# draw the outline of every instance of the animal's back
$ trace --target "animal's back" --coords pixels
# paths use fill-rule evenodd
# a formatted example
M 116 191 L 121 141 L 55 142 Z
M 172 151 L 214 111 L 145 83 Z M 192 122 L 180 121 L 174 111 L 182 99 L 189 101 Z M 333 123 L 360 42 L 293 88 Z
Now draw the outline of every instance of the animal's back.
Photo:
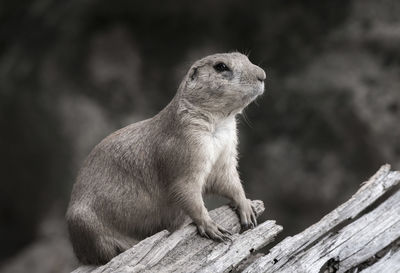
M 143 156 L 148 148 L 146 144 L 149 124 L 151 119 L 132 124 L 117 131 L 108 136 L 95 146 L 86 159 L 79 173 L 75 184 L 72 191 L 71 204 L 79 203 L 87 205 L 92 205 L 96 198 L 92 195 L 99 195 L 107 193 L 112 193 L 115 187 L 122 187 L 129 182 L 140 185 L 143 180 L 137 172 L 138 165 L 149 164 L 150 157 Z
M 146 237 L 164 228 L 161 215 L 160 207 L 165 207 L 160 193 L 159 184 L 156 180 L 160 177 L 153 171 L 155 162 L 152 153 L 156 148 L 149 134 L 154 133 L 154 125 L 151 118 L 128 126 L 117 131 L 106 138 L 95 147 L 89 155 L 80 171 L 76 182 L 73 188 L 70 204 L 67 213 L 67 221 L 74 250 L 83 263 L 102 263 L 114 255 L 119 251 L 123 251 L 134 243 L 134 239 L 138 240 Z M 98 253 L 91 255 L 87 253 L 94 249 L 107 250 L 104 254 Z M 104 247 L 111 245 L 115 247 Z

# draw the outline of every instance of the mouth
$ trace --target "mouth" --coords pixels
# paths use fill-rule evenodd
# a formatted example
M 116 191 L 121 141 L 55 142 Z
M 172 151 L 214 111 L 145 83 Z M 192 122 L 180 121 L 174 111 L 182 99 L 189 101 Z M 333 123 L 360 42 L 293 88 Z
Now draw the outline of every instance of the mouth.
M 254 88 L 252 92 L 252 96 L 254 100 L 257 96 L 258 96 L 262 95 L 264 92 L 265 91 L 264 82 L 259 82 Z
M 261 84 L 258 84 L 249 90 L 249 91 L 245 96 L 244 94 L 243 101 L 246 106 L 247 105 L 249 104 L 256 99 L 256 98 L 264 93 L 264 83 L 259 83 Z
M 266 83 L 263 82 L 259 83 L 257 87 L 258 88 L 258 92 L 259 94 L 257 95 L 260 95 L 264 93 L 265 89 L 265 84 Z

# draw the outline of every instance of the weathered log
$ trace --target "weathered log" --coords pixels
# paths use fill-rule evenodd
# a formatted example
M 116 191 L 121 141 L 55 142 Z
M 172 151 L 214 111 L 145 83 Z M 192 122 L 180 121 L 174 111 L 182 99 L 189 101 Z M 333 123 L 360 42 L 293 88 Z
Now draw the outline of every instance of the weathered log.
M 127 272 L 197 272 L 201 270 L 204 272 L 223 272 L 228 271 L 239 263 L 254 251 L 263 247 L 274 239 L 274 237 L 283 229 L 279 226 L 275 225 L 275 221 L 267 221 L 261 224 L 254 229 L 238 234 L 240 230 L 240 226 L 236 212 L 227 206 L 223 206 L 210 212 L 211 217 L 218 223 L 233 233 L 231 241 L 219 243 L 200 237 L 197 233 L 196 227 L 192 224 L 188 224 L 181 229 L 171 233 L 167 231 L 162 231 L 140 242 L 125 252 L 116 257 L 104 266 L 99 267 L 83 266 L 74 271 L 74 273 L 90 273 Z M 264 204 L 260 201 L 253 201 L 258 217 L 264 210 Z
M 267 255 L 258 259 L 245 269 L 244 273 L 259 272 L 343 272 L 360 264 L 380 251 L 400 237 L 400 192 L 396 186 L 400 180 L 400 172 L 390 172 L 390 165 L 385 165 L 372 177 L 367 181 L 351 199 L 324 217 L 317 223 L 293 237 L 288 237 L 271 249 Z M 368 213 L 368 209 L 380 198 L 385 199 L 385 192 L 389 195 L 386 200 L 382 200 L 378 207 Z
M 396 272 L 400 272 L 400 251 L 399 249 L 396 251 L 391 251 L 389 252 L 382 258 L 377 262 L 371 266 L 361 271 L 361 273 L 375 273 Z

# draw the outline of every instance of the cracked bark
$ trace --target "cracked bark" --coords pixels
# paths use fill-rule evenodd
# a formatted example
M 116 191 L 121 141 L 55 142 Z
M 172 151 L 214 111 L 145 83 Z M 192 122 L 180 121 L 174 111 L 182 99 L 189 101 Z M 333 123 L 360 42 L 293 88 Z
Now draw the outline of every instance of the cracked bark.
M 256 260 L 245 269 L 244 273 L 257 272 L 344 272 L 356 267 L 397 240 L 400 236 L 400 193 L 399 188 L 400 172 L 390 171 L 390 165 L 385 165 L 372 177 L 368 181 L 363 183 L 362 186 L 352 198 L 327 215 L 318 222 L 304 231 L 292 237 L 288 237 L 271 249 L 268 254 Z

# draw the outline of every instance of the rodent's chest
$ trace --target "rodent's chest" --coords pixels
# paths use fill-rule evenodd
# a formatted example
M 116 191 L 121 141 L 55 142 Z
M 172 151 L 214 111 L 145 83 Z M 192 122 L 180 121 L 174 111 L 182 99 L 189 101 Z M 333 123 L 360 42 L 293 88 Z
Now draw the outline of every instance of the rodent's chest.
M 236 128 L 235 124 L 231 124 L 222 124 L 216 128 L 213 132 L 204 137 L 204 148 L 208 158 L 213 165 L 219 158 L 223 157 L 228 156 L 234 152 L 236 148 L 237 140 L 236 132 Z
M 234 142 L 236 137 L 235 130 L 232 130 L 232 128 L 222 127 L 223 128 L 218 128 L 212 135 L 211 133 L 210 140 L 212 146 L 213 144 L 214 149 L 219 150 L 231 144 L 231 142 Z

